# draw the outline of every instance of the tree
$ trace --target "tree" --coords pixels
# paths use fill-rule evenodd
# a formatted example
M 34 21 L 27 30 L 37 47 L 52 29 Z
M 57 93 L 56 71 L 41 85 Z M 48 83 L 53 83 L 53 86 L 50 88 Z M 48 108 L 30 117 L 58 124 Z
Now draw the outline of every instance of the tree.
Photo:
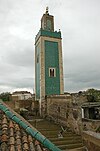
M 4 92 L 0 94 L 0 99 L 2 99 L 2 101 L 10 101 L 11 100 L 11 96 L 10 92 Z
M 92 95 L 87 95 L 87 100 L 90 102 L 95 102 L 96 100 L 96 98 Z
M 98 90 L 91 88 L 93 89 L 88 89 L 86 92 L 87 95 L 89 95 L 88 98 L 90 102 L 90 100 L 93 101 L 100 101 L 100 90 Z

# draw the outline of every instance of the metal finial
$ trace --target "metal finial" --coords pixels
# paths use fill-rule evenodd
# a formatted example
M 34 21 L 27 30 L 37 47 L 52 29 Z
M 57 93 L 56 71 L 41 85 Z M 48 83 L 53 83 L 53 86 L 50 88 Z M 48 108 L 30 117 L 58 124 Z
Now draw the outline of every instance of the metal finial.
M 48 14 L 49 8 L 47 5 L 46 10 L 46 14 Z

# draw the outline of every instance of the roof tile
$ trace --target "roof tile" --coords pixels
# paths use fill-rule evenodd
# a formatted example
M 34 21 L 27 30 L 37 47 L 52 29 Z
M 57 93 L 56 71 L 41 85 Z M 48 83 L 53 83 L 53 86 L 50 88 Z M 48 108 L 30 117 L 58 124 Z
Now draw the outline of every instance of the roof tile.
M 23 151 L 29 151 L 28 143 L 24 143 L 23 146 Z
M 9 139 L 9 143 L 10 145 L 14 145 L 15 144 L 15 140 L 13 136 L 12 135 Z
M 7 142 L 8 140 L 8 136 L 5 134 L 4 133 L 1 137 L 2 142 Z
M 10 128 L 14 128 L 14 123 L 11 121 L 10 120 L 9 127 Z
M 1 150 L 3 151 L 7 151 L 8 149 L 7 143 L 5 142 L 4 141 L 1 145 Z
M 34 133 L 37 133 L 37 131 L 35 132 L 33 131 L 32 130 L 31 126 L 28 126 L 28 128 L 24 128 L 24 126 L 22 126 L 20 121 L 24 122 L 22 124 L 26 121 L 22 118 L 16 113 L 14 113 L 14 116 L 11 121 L 10 115 L 9 117 L 8 115 L 4 113 L 5 111 L 2 111 L 2 107 L 3 105 L 1 106 L 0 115 L 0 151 L 42 151 L 40 142 L 36 141 L 35 138 L 28 134 Z M 7 109 L 8 111 L 8 108 L 5 107 L 7 105 L 4 106 L 6 111 Z M 20 123 L 18 124 L 17 124 L 18 122 L 16 121 L 21 120 L 19 121 Z M 29 129 L 30 130 L 33 132 L 31 132 L 29 133 Z M 17 120 L 13 119 L 15 118 L 19 120 Z M 9 110 L 13 111 L 12 110 L 12 109 L 9 109 Z M 28 124 L 30 125 L 29 122 Z M 14 122 L 15 121 L 17 122 Z
M 9 151 L 15 151 L 15 146 L 13 145 L 11 145 Z
M 34 140 L 35 142 L 35 140 L 32 136 L 27 134 L 27 132 L 17 124 L 8 118 L 7 117 L 1 110 L 0 119 L 0 139 L 1 143 L 0 148 L 2 151 L 35 151 L 38 146 L 33 144 L 35 144 Z M 39 146 L 39 143 L 38 144 Z

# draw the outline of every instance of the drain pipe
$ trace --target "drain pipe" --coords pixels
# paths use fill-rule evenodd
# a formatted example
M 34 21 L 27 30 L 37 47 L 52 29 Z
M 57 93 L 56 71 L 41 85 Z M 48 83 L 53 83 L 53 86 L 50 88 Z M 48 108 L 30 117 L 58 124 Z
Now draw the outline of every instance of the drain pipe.
M 9 107 L 3 102 L 0 100 L 0 110 L 2 110 L 6 115 L 8 117 L 15 122 L 25 129 L 26 132 L 37 140 L 42 144 L 44 144 L 42 145 L 52 151 L 61 151 L 61 149 L 60 149 L 56 146 L 43 135 L 36 129 L 35 128 L 30 125 L 32 124 L 30 124 L 23 118 Z

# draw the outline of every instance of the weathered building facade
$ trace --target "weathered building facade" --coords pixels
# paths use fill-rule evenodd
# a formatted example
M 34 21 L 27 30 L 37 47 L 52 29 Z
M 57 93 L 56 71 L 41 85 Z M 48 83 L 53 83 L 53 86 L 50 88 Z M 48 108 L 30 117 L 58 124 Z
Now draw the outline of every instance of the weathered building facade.
M 16 110 L 20 110 L 20 108 L 27 108 L 27 109 L 31 108 L 32 100 L 33 102 L 33 97 L 31 93 L 27 91 L 16 91 L 12 93 L 11 98 L 12 96 L 12 100 L 14 103 L 13 102 L 14 106 L 15 111 Z

